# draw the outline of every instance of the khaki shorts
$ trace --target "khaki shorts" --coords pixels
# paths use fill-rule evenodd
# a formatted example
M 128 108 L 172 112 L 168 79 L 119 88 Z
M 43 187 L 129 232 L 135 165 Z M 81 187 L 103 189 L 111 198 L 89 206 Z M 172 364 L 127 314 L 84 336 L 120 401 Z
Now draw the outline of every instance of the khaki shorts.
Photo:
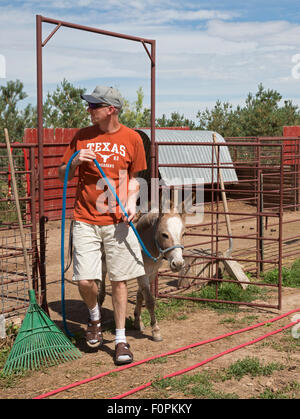
M 139 243 L 132 229 L 123 223 L 103 226 L 93 225 L 75 220 L 73 228 L 73 245 L 74 249 L 73 260 L 73 280 L 102 280 L 102 260 L 103 252 L 105 255 L 106 268 L 110 281 L 122 281 L 136 278 L 145 274 L 143 260 Z

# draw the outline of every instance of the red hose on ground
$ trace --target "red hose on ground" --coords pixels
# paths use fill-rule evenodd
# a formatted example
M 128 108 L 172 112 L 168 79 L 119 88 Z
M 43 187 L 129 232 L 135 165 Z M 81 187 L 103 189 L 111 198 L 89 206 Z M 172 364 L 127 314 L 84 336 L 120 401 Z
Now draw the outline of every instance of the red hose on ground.
M 291 327 L 300 322 L 300 319 L 287 325 L 281 328 L 248 342 L 229 349 L 213 356 L 192 366 L 178 371 L 167 375 L 158 380 L 160 381 L 164 379 L 174 377 L 185 373 L 197 368 L 210 362 L 218 358 L 227 354 L 235 351 L 242 348 L 258 342 L 268 337 L 276 334 L 286 329 Z M 152 381 L 138 387 L 122 394 L 111 398 L 112 399 L 120 399 L 144 389 L 152 385 L 153 381 Z
M 103 377 L 112 373 L 121 371 L 125 369 L 131 368 L 161 357 L 172 355 L 185 350 L 209 343 L 215 342 L 215 341 L 254 329 L 269 323 L 277 321 L 292 314 L 300 311 L 300 309 L 295 309 L 272 319 L 241 329 L 206 340 L 183 347 L 161 354 L 157 355 L 126 365 L 120 367 L 74 383 L 70 384 L 40 395 L 33 399 L 42 399 L 59 393 L 81 385 L 85 384 Z M 200 366 L 217 358 L 240 348 L 254 343 L 259 340 L 261 340 L 273 334 L 278 333 L 286 328 L 291 327 L 300 321 L 296 321 L 280 329 L 262 336 L 255 340 L 238 346 L 216 355 L 213 357 L 203 361 L 195 366 L 193 366 L 186 370 L 182 370 L 183 372 L 172 373 L 178 375 Z M 152 381 L 138 388 L 139 390 L 134 389 L 123 395 L 117 396 L 114 398 L 120 398 L 132 393 L 143 389 L 151 385 Z M 175 375 L 171 375 L 162 378 L 166 378 Z

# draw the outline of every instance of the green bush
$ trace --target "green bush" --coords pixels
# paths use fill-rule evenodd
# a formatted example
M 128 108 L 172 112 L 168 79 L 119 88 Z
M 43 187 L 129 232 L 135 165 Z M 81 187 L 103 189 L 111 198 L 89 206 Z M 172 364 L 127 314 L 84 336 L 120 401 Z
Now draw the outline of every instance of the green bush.
M 300 287 L 300 259 L 297 259 L 292 265 L 290 268 L 283 267 L 282 270 L 282 284 L 283 286 L 296 288 Z M 278 268 L 277 268 L 272 271 L 265 273 L 262 277 L 265 283 L 276 284 L 278 283 L 279 272 Z

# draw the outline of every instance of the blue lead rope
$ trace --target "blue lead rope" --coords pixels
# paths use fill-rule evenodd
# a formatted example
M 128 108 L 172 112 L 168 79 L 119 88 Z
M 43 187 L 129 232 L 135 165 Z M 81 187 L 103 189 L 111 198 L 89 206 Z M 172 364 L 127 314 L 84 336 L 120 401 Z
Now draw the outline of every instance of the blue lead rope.
M 65 331 L 68 336 L 73 337 L 74 335 L 69 331 L 66 323 L 65 304 L 65 296 L 64 275 L 65 271 L 64 250 L 65 224 L 66 202 L 66 197 L 68 177 L 71 164 L 73 160 L 79 152 L 81 150 L 77 150 L 71 157 L 67 164 L 64 178 L 63 191 L 62 213 L 61 230 L 61 290 L 62 312 L 63 323 Z M 94 162 L 96 166 L 105 180 L 109 188 L 115 197 L 121 209 L 126 217 L 128 218 L 128 214 L 125 209 L 114 189 L 103 170 L 95 158 Z M 149 252 L 145 246 L 143 242 L 132 221 L 128 223 L 133 230 L 143 250 L 148 257 L 157 262 L 158 258 L 153 257 Z
M 96 159 L 95 158 L 94 162 L 96 166 L 105 180 L 109 188 L 115 197 L 122 211 L 127 218 L 128 218 L 128 214 L 125 209 L 114 189 L 112 185 L 110 183 L 106 175 Z M 147 256 L 156 262 L 157 262 L 158 258 L 153 257 L 149 252 L 145 246 L 142 240 L 133 223 L 130 220 L 129 224 L 130 226 L 133 230 L 143 250 Z
M 66 321 L 65 306 L 65 296 L 64 275 L 65 271 L 64 250 L 65 224 L 66 202 L 66 198 L 67 186 L 69 171 L 71 164 L 73 160 L 80 150 L 73 154 L 67 164 L 64 178 L 63 191 L 62 213 L 61 228 L 61 295 L 62 313 L 63 323 L 66 334 L 70 337 L 74 336 L 68 329 Z

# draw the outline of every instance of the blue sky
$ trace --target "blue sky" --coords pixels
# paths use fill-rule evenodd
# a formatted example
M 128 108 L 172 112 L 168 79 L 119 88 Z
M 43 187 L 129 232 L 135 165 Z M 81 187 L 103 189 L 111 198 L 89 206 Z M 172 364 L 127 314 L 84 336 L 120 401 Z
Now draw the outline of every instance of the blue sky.
M 36 104 L 35 14 L 40 14 L 44 16 L 131 35 L 153 39 L 157 41 L 156 102 L 156 116 L 177 111 L 194 120 L 198 111 L 210 108 L 219 100 L 242 105 L 249 92 L 255 93 L 260 82 L 266 88 L 275 89 L 281 93 L 284 99 L 290 99 L 300 107 L 300 1 L 256 0 L 243 1 L 147 0 L 110 0 L 105 2 L 97 0 L 28 0 L 0 1 L 0 86 L 10 80 L 21 79 L 29 96 L 24 103 Z M 86 88 L 89 93 L 98 84 L 115 85 L 130 102 L 136 100 L 136 91 L 141 85 L 145 94 L 144 106 L 150 106 L 150 67 L 149 60 L 142 46 L 137 43 L 68 29 L 61 28 L 43 50 L 44 94 L 54 89 L 65 77 L 75 85 Z M 44 40 L 55 26 L 44 24 Z

